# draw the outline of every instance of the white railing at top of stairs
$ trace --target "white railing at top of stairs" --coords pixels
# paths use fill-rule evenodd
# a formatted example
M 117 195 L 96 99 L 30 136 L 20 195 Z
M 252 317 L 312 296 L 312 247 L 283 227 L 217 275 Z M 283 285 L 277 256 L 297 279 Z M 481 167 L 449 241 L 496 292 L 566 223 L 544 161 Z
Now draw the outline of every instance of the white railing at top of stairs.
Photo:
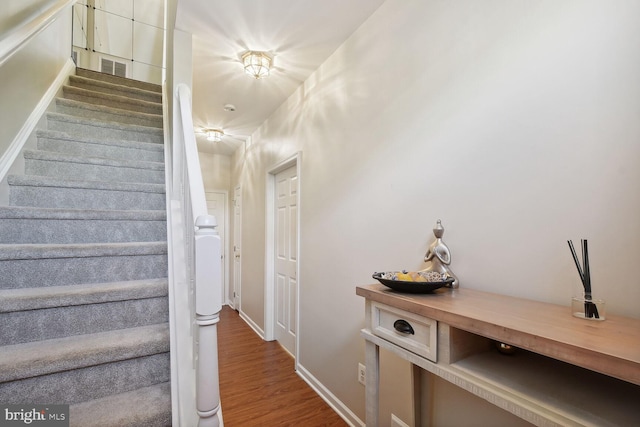
M 222 425 L 221 418 L 218 373 L 217 327 L 222 306 L 221 246 L 220 237 L 215 229 L 217 225 L 215 217 L 208 214 L 192 119 L 191 98 L 191 90 L 184 84 L 179 84 L 176 90 L 176 96 L 180 111 L 181 141 L 174 141 L 173 148 L 172 175 L 173 173 L 172 199 L 179 199 L 182 206 L 186 255 L 187 283 L 191 288 L 191 307 L 194 329 L 194 354 L 196 374 L 196 407 L 199 419 L 198 427 L 216 427 Z
M 3 64 L 22 48 L 25 44 L 49 26 L 58 16 L 62 11 L 76 2 L 76 0 L 58 0 L 45 11 L 41 12 L 35 14 L 32 19 L 27 22 L 5 36 L 0 35 L 0 66 Z

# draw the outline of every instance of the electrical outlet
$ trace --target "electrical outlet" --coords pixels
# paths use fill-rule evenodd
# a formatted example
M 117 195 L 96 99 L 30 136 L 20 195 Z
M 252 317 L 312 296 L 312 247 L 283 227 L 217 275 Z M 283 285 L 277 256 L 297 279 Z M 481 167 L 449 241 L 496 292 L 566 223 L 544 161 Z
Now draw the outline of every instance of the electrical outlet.
M 361 363 L 359 363 L 358 366 L 358 382 L 362 384 L 363 385 L 365 385 L 366 367 Z

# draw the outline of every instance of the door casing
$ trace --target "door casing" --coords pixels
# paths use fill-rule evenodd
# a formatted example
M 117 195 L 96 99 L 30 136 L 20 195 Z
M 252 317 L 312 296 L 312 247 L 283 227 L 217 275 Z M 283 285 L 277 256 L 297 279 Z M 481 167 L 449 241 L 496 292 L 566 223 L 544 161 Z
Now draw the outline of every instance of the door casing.
M 294 356 L 296 371 L 298 364 L 300 329 L 300 296 L 301 292 L 300 269 L 301 260 L 300 255 L 300 217 L 301 207 L 300 203 L 302 183 L 301 176 L 301 161 L 302 153 L 298 152 L 292 156 L 273 166 L 267 171 L 266 184 L 266 222 L 265 275 L 265 340 L 270 341 L 275 340 L 276 315 L 275 308 L 276 303 L 275 280 L 275 215 L 276 175 L 280 172 L 295 166 L 298 179 L 296 226 L 298 230 L 297 236 L 296 273 L 298 289 L 296 296 L 296 322 L 297 332 L 295 342 L 295 352 Z
M 242 218 L 242 195 L 241 186 L 238 185 L 234 190 L 233 205 L 233 258 L 232 262 L 233 280 L 231 299 L 232 304 L 234 309 L 239 312 L 241 311 L 241 264 L 242 260 L 241 256 L 242 250 L 241 244 L 242 230 L 242 226 L 241 222 Z
M 205 195 L 207 203 L 215 199 L 215 195 L 220 196 L 223 200 L 224 205 L 223 208 L 223 213 L 224 217 L 222 222 L 220 218 L 216 218 L 218 225 L 217 229 L 222 236 L 223 238 L 221 242 L 223 281 L 222 298 L 221 300 L 223 305 L 229 304 L 229 266 L 228 249 L 229 245 L 228 242 L 229 220 L 228 197 L 228 190 L 213 190 L 205 192 Z

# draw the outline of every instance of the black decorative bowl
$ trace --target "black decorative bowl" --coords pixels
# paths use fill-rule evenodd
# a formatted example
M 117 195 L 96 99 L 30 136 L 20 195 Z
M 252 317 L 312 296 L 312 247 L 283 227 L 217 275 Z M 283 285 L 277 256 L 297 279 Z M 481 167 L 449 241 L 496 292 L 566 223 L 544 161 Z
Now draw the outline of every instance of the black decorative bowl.
M 454 278 L 450 277 L 443 281 L 433 282 L 402 281 L 385 279 L 380 277 L 386 273 L 375 273 L 371 276 L 384 285 L 396 291 L 400 292 L 421 294 L 422 293 L 430 293 L 454 282 Z

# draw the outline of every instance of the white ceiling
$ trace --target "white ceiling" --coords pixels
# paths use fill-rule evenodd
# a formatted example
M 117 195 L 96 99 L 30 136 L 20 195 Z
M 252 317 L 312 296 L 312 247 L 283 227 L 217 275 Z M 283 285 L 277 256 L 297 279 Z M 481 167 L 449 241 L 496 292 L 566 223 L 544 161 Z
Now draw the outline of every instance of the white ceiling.
M 193 118 L 195 127 L 222 129 L 226 135 L 221 143 L 208 142 L 204 135 L 196 133 L 200 151 L 229 155 L 269 117 L 304 81 L 314 71 L 382 4 L 383 0 L 180 0 L 178 4 L 176 28 L 193 34 Z M 267 51 L 274 59 L 274 67 L 269 78 L 256 80 L 244 74 L 240 56 L 248 50 Z M 235 112 L 226 112 L 223 105 L 231 103 L 237 108 Z

